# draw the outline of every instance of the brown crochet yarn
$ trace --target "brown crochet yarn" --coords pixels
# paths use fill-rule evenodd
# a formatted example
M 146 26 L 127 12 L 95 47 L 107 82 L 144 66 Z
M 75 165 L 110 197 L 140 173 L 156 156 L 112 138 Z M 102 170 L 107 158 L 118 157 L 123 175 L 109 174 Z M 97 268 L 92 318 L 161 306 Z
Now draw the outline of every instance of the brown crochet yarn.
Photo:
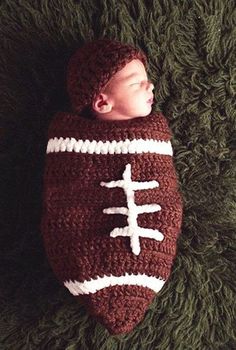
M 53 120 L 49 129 L 44 184 L 44 210 L 42 222 L 42 230 L 48 259 L 57 277 L 69 290 L 74 296 L 81 297 L 89 312 L 105 325 L 112 334 L 126 333 L 132 330 L 142 319 L 155 294 L 159 292 L 169 277 L 176 252 L 176 243 L 180 230 L 182 218 L 182 203 L 177 184 L 176 174 L 174 168 L 170 141 L 171 135 L 165 117 L 161 114 L 152 114 L 144 118 L 137 118 L 126 121 L 106 121 L 85 119 L 76 114 L 58 113 Z
M 134 59 L 140 59 L 146 66 L 146 57 L 143 52 L 127 44 L 124 44 L 114 40 L 103 39 L 95 41 L 86 44 L 77 50 L 71 58 L 68 65 L 67 78 L 67 88 L 70 98 L 72 109 L 77 112 L 81 112 L 85 108 L 91 105 L 94 98 L 99 94 L 109 81 L 113 75 L 124 67 L 129 62 Z

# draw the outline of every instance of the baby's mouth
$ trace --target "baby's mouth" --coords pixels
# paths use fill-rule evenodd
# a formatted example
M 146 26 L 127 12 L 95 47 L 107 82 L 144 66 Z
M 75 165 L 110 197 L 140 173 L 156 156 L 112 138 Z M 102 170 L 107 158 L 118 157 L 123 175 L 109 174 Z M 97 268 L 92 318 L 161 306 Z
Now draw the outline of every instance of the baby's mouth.
M 147 102 L 151 104 L 153 103 L 153 98 L 154 97 L 150 98 Z

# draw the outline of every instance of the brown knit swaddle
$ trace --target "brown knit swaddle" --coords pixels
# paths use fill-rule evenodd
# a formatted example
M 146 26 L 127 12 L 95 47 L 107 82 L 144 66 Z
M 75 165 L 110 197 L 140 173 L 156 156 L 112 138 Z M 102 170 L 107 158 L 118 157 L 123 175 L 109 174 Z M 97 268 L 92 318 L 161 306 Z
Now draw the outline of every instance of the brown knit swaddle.
M 182 216 L 182 202 L 177 186 L 177 180 L 172 158 L 171 135 L 165 118 L 161 113 L 124 121 L 106 121 L 86 119 L 76 114 L 58 113 L 49 128 L 47 153 L 45 171 L 44 213 L 42 223 L 42 229 L 48 258 L 53 269 L 58 278 L 69 290 L 72 294 L 81 298 L 89 311 L 114 334 L 129 332 L 140 322 L 153 298 L 169 277 L 176 252 L 176 241 L 180 231 Z

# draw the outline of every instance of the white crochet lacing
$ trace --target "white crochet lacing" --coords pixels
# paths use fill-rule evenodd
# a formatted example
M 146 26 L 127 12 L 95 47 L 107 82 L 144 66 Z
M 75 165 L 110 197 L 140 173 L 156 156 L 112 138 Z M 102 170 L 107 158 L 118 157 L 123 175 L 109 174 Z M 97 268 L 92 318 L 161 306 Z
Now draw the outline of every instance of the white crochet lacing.
M 138 215 L 142 213 L 149 213 L 159 211 L 161 210 L 161 206 L 158 204 L 136 205 L 134 199 L 134 191 L 137 190 L 150 189 L 158 187 L 159 183 L 155 180 L 151 181 L 141 182 L 132 181 L 131 176 L 131 164 L 127 164 L 123 173 L 123 180 L 114 181 L 106 182 L 101 182 L 100 185 L 110 188 L 118 187 L 123 188 L 127 199 L 127 207 L 112 207 L 104 209 L 103 208 L 103 212 L 107 214 L 118 214 L 127 215 L 128 226 L 115 228 L 110 232 L 110 236 L 114 238 L 120 236 L 126 237 L 130 237 L 130 244 L 132 251 L 135 255 L 139 255 L 141 249 L 140 244 L 139 237 L 150 238 L 161 242 L 164 238 L 163 234 L 157 229 L 153 229 L 145 228 L 138 226 L 137 219 Z
M 48 140 L 47 150 L 47 154 L 56 152 L 72 152 L 94 154 L 122 154 L 147 153 L 147 152 L 160 154 L 172 156 L 173 154 L 172 146 L 170 141 L 162 141 L 151 139 L 135 139 L 131 140 L 127 139 L 119 141 L 114 140 L 105 142 L 101 141 L 91 140 L 93 141 L 71 138 L 59 138 L 55 137 Z
M 130 274 L 126 273 L 122 276 L 105 275 L 101 277 L 99 275 L 97 278 L 93 279 L 86 280 L 82 282 L 69 280 L 64 282 L 65 287 L 69 289 L 69 290 L 74 296 L 86 294 L 92 294 L 104 288 L 117 285 L 133 285 L 146 287 L 152 290 L 157 293 L 161 290 L 165 282 L 163 279 L 156 277 L 143 274 Z

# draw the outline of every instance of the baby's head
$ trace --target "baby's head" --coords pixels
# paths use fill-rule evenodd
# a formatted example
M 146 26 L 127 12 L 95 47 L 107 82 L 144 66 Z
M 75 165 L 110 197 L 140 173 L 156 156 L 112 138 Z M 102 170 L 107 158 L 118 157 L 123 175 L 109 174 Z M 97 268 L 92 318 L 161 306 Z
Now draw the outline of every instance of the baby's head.
M 146 69 L 146 57 L 143 52 L 127 44 L 123 44 L 114 40 L 102 39 L 87 44 L 77 50 L 70 60 L 68 67 L 67 82 L 67 86 L 73 110 L 78 113 L 83 114 L 86 110 L 97 119 L 110 120 L 125 120 L 147 116 L 151 112 L 153 100 L 153 92 L 154 86 L 148 79 Z

